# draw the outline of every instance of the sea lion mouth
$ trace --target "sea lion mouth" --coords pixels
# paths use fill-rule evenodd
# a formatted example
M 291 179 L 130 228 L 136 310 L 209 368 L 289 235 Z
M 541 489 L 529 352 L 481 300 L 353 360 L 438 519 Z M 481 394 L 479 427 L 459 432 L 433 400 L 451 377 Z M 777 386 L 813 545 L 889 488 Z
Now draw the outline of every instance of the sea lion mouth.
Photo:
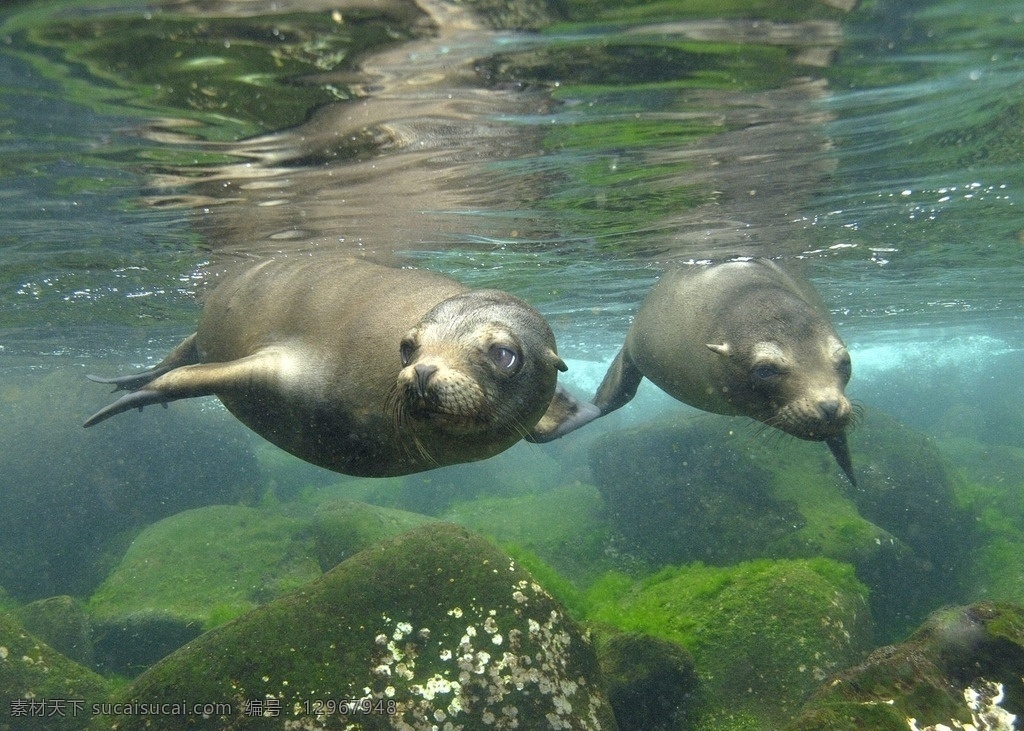
M 474 383 L 458 379 L 457 381 L 425 388 L 422 382 L 415 381 L 408 382 L 398 381 L 389 394 L 387 408 L 391 415 L 397 431 L 407 430 L 412 425 L 417 424 L 426 429 L 465 434 L 486 430 L 493 417 L 492 410 L 483 395 L 482 390 Z
M 768 413 L 762 421 L 771 426 L 798 438 L 810 441 L 825 441 L 836 438 L 845 433 L 852 421 L 853 411 L 851 404 L 845 400 L 833 400 L 816 403 L 799 402 L 780 407 Z

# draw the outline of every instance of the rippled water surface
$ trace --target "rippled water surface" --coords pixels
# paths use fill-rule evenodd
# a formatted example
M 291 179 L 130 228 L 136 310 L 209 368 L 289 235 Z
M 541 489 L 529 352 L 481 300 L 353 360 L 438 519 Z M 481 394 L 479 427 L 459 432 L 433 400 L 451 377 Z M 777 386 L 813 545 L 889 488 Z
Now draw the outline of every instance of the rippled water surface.
M 566 382 L 589 395 L 622 342 L 632 314 L 665 265 L 740 255 L 766 255 L 800 266 L 821 292 L 854 358 L 850 393 L 866 407 L 883 409 L 930 435 L 961 433 L 991 445 L 1024 448 L 1024 335 L 1024 9 L 1019 2 L 876 1 L 847 12 L 813 1 L 757 17 L 722 10 L 720 17 L 692 17 L 668 4 L 567 5 L 567 17 L 525 4 L 523 15 L 477 14 L 468 7 L 390 3 L 345 6 L 314 0 L 272 2 L 71 0 L 7 3 L 0 8 L 0 385 L 7 408 L 32 413 L 31 385 L 47 374 L 113 373 L 152 363 L 194 328 L 207 279 L 234 260 L 279 252 L 345 250 L 389 263 L 433 268 L 475 286 L 501 287 L 526 298 L 548 317 L 571 367 Z M 647 384 L 637 403 L 608 419 L 609 428 L 642 421 L 650 410 L 680 408 Z M 105 402 L 97 386 L 59 405 L 68 422 L 76 424 Z

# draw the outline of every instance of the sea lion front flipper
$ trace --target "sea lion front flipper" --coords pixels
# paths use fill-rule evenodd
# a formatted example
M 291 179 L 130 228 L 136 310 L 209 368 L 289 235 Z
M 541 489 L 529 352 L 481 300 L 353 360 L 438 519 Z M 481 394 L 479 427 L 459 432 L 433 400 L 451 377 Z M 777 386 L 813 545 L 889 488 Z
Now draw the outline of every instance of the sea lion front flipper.
M 239 385 L 252 383 L 261 374 L 272 372 L 280 363 L 280 353 L 270 350 L 266 350 L 232 361 L 184 365 L 167 371 L 153 379 L 143 382 L 143 387 L 132 391 L 94 414 L 82 426 L 90 427 L 115 415 L 132 409 L 154 404 L 164 404 L 180 399 L 226 393 L 237 389 Z M 108 380 L 121 388 L 128 388 L 121 383 L 129 383 L 133 377 Z M 160 369 L 160 364 L 154 370 Z
M 562 385 L 558 384 L 554 395 L 545 413 L 540 420 L 529 432 L 525 438 L 528 442 L 541 443 L 552 441 L 579 428 L 602 415 L 600 410 L 592 404 L 580 400 L 571 395 Z
M 600 411 L 601 416 L 607 414 L 623 406 L 633 398 L 644 375 L 628 356 L 624 347 L 618 354 L 609 368 L 596 393 L 593 403 Z
M 835 458 L 838 464 L 852 485 L 856 487 L 857 483 L 854 475 L 852 461 L 845 432 L 843 432 L 835 436 L 825 440 L 826 444 Z

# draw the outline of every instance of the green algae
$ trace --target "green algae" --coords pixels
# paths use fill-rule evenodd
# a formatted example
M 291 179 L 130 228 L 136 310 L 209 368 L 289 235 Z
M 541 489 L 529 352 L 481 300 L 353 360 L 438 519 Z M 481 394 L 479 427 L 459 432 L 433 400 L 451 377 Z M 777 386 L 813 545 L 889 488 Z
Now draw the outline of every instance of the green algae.
M 808 560 L 752 561 L 725 568 L 694 565 L 666 569 L 647 579 L 632 583 L 615 574 L 594 586 L 589 595 L 592 620 L 628 631 L 641 632 L 677 643 L 692 653 L 706 693 L 700 728 L 728 728 L 727 719 L 738 712 L 758 719 L 756 728 L 766 729 L 794 713 L 800 700 L 828 674 L 857 660 L 871 641 L 870 614 L 866 604 L 867 592 L 850 566 L 821 558 Z
M 617 633 L 599 642 L 599 658 L 611 704 L 621 731 L 688 731 L 695 726 L 696 710 L 695 698 L 699 683 L 692 657 L 679 645 L 652 636 L 635 633 Z
M 67 658 L 31 634 L 10 614 L 0 613 L 0 727 L 28 731 L 68 731 L 86 728 L 89 721 L 89 711 L 93 703 L 105 701 L 110 693 L 110 685 L 99 675 Z M 42 710 L 31 710 L 30 704 L 33 699 L 46 703 Z M 66 701 L 61 712 L 54 712 L 59 707 L 51 703 L 55 701 Z
M 514 719 L 519 728 L 541 728 L 556 723 L 564 729 L 615 729 L 615 725 L 599 684 L 596 656 L 578 628 L 532 577 L 485 540 L 457 526 L 436 522 L 359 553 L 310 584 L 207 633 L 148 670 L 121 697 L 147 703 L 192 699 L 230 704 L 232 710 L 209 717 L 126 719 L 121 729 L 150 728 L 280 728 L 286 720 L 297 726 L 355 731 L 401 727 L 426 730 L 450 720 L 469 729 L 504 728 Z M 318 701 L 360 699 L 375 710 L 370 714 L 326 713 Z M 243 711 L 249 701 L 270 699 L 280 711 L 280 717 L 246 716 Z
M 322 502 L 313 513 L 314 548 L 319 566 L 325 572 L 342 561 L 374 544 L 437 520 L 427 516 L 395 509 L 370 505 L 352 500 L 341 499 Z
M 132 675 L 208 629 L 240 615 L 258 605 L 307 583 L 322 573 L 313 555 L 313 542 L 308 520 L 243 506 L 213 506 L 183 512 L 154 524 L 139 534 L 120 563 L 91 596 L 86 607 L 94 625 L 95 648 L 99 665 L 109 670 Z
M 109 620 L 127 613 L 166 612 L 206 625 L 210 608 L 215 607 L 223 615 L 227 610 L 239 614 L 269 599 L 301 586 L 320 574 L 320 568 L 312 558 L 312 541 L 307 521 L 245 506 L 211 506 L 183 512 L 152 525 L 137 537 L 119 566 L 94 592 L 88 603 L 88 612 L 97 621 Z
M 598 491 L 593 486 L 580 483 L 558 487 L 542 492 L 510 497 L 484 497 L 457 503 L 443 516 L 448 520 L 461 524 L 485 534 L 500 545 L 510 545 L 534 554 L 561 574 L 579 585 L 587 583 L 609 567 L 606 555 L 609 530 L 603 511 L 604 506 Z
M 1024 607 L 1006 603 L 983 602 L 974 605 L 948 608 L 936 612 L 904 642 L 876 650 L 861 664 L 839 673 L 817 691 L 794 722 L 786 727 L 786 731 L 854 731 L 868 728 L 883 731 L 906 729 L 909 718 L 915 718 L 920 726 L 971 727 L 972 715 L 965 702 L 964 689 L 998 682 L 1005 690 L 1004 708 L 1019 713 L 1024 687 Z

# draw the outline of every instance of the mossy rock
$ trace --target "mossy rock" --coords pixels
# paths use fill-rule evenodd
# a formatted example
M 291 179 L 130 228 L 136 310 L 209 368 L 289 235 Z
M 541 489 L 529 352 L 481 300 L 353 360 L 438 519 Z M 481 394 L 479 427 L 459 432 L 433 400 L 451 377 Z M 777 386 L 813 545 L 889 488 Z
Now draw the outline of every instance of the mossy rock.
M 290 517 L 268 509 L 239 506 L 211 506 L 181 513 L 150 526 L 135 539 L 122 561 L 90 598 L 87 609 L 94 622 L 96 655 L 101 667 L 132 675 L 206 630 L 319 577 L 321 571 L 315 559 L 309 519 Z
M 87 667 L 91 667 L 94 662 L 94 657 L 91 633 L 91 624 L 82 604 L 78 599 L 68 596 L 57 596 L 29 603 L 12 611 L 27 630 L 67 657 Z
M 787 731 L 858 731 L 862 729 L 877 731 L 905 731 L 911 718 L 916 719 L 918 727 L 965 728 L 999 729 L 1012 727 L 981 722 L 968 706 L 965 694 L 968 690 L 983 691 L 999 683 L 1005 696 L 999 705 L 1003 710 L 1020 716 L 1024 711 L 1024 608 L 1011 604 L 986 602 L 964 607 L 946 609 L 936 612 L 905 642 L 875 650 L 864 663 L 838 674 L 823 685 L 808 702 L 798 719 L 786 727 Z
M 792 439 L 775 430 L 755 427 L 751 421 L 704 415 L 664 421 L 600 436 L 591 448 L 591 468 L 624 551 L 655 567 L 698 561 L 722 565 L 759 558 L 826 557 L 854 565 L 862 581 L 870 587 L 872 607 L 881 635 L 890 638 L 909 630 L 940 603 L 962 599 L 966 578 L 966 554 L 973 541 L 967 514 L 956 498 L 962 482 L 930 440 L 879 412 L 867 411 L 861 425 L 850 436 L 858 487 L 844 480 L 824 444 Z
M 0 613 L 0 728 L 21 731 L 73 731 L 87 728 L 91 719 L 90 711 L 92 704 L 106 701 L 111 691 L 106 681 L 100 676 L 64 656 L 28 632 L 13 615 Z
M 322 502 L 313 512 L 313 531 L 316 556 L 320 567 L 325 572 L 339 563 L 374 544 L 408 531 L 430 522 L 437 522 L 434 518 L 406 511 L 371 505 L 353 500 L 338 499 Z
M 110 398 L 106 390 L 86 380 L 84 372 L 64 371 L 23 379 L 16 374 L 6 378 L 0 394 L 0 406 L 5 416 L 0 422 L 0 483 L 5 487 L 0 494 L 0 584 L 23 602 L 56 595 L 87 596 L 118 562 L 135 532 L 150 523 L 183 510 L 205 505 L 256 500 L 263 480 L 250 449 L 247 430 L 222 409 L 194 410 L 180 407 L 126 416 L 87 430 L 81 428 L 81 418 Z
M 726 568 L 693 565 L 666 570 L 638 584 L 621 575 L 610 575 L 595 585 L 590 593 L 592 619 L 628 631 L 642 632 L 680 644 L 692 653 L 704 690 L 700 729 L 729 728 L 731 718 L 744 718 L 745 728 L 768 731 L 793 716 L 802 701 L 828 674 L 857 662 L 871 644 L 872 632 L 865 588 L 855 577 L 852 567 L 824 559 L 749 562 Z
M 603 501 L 595 486 L 577 483 L 527 495 L 508 497 L 483 497 L 458 503 L 445 514 L 445 518 L 483 533 L 502 545 L 511 545 L 532 552 L 563 575 L 580 584 L 588 583 L 610 567 L 606 553 L 609 543 L 611 530 L 605 518 Z
M 692 656 L 678 644 L 646 634 L 627 632 L 614 634 L 599 644 L 599 658 L 610 702 L 621 731 L 689 731 L 694 728 L 697 705 L 698 678 Z
M 457 525 L 431 524 L 359 553 L 302 589 L 259 608 L 196 639 L 140 676 L 121 696 L 147 703 L 173 702 L 184 697 L 229 704 L 230 710 L 209 716 L 126 718 L 120 729 L 234 728 L 243 729 L 315 728 L 359 730 L 458 728 L 473 731 L 488 729 L 616 729 L 615 722 L 602 689 L 597 661 L 590 643 L 559 606 L 525 571 L 483 538 Z M 343 713 L 333 706 L 347 700 L 360 700 L 371 713 Z M 245 715 L 254 701 L 275 715 Z

